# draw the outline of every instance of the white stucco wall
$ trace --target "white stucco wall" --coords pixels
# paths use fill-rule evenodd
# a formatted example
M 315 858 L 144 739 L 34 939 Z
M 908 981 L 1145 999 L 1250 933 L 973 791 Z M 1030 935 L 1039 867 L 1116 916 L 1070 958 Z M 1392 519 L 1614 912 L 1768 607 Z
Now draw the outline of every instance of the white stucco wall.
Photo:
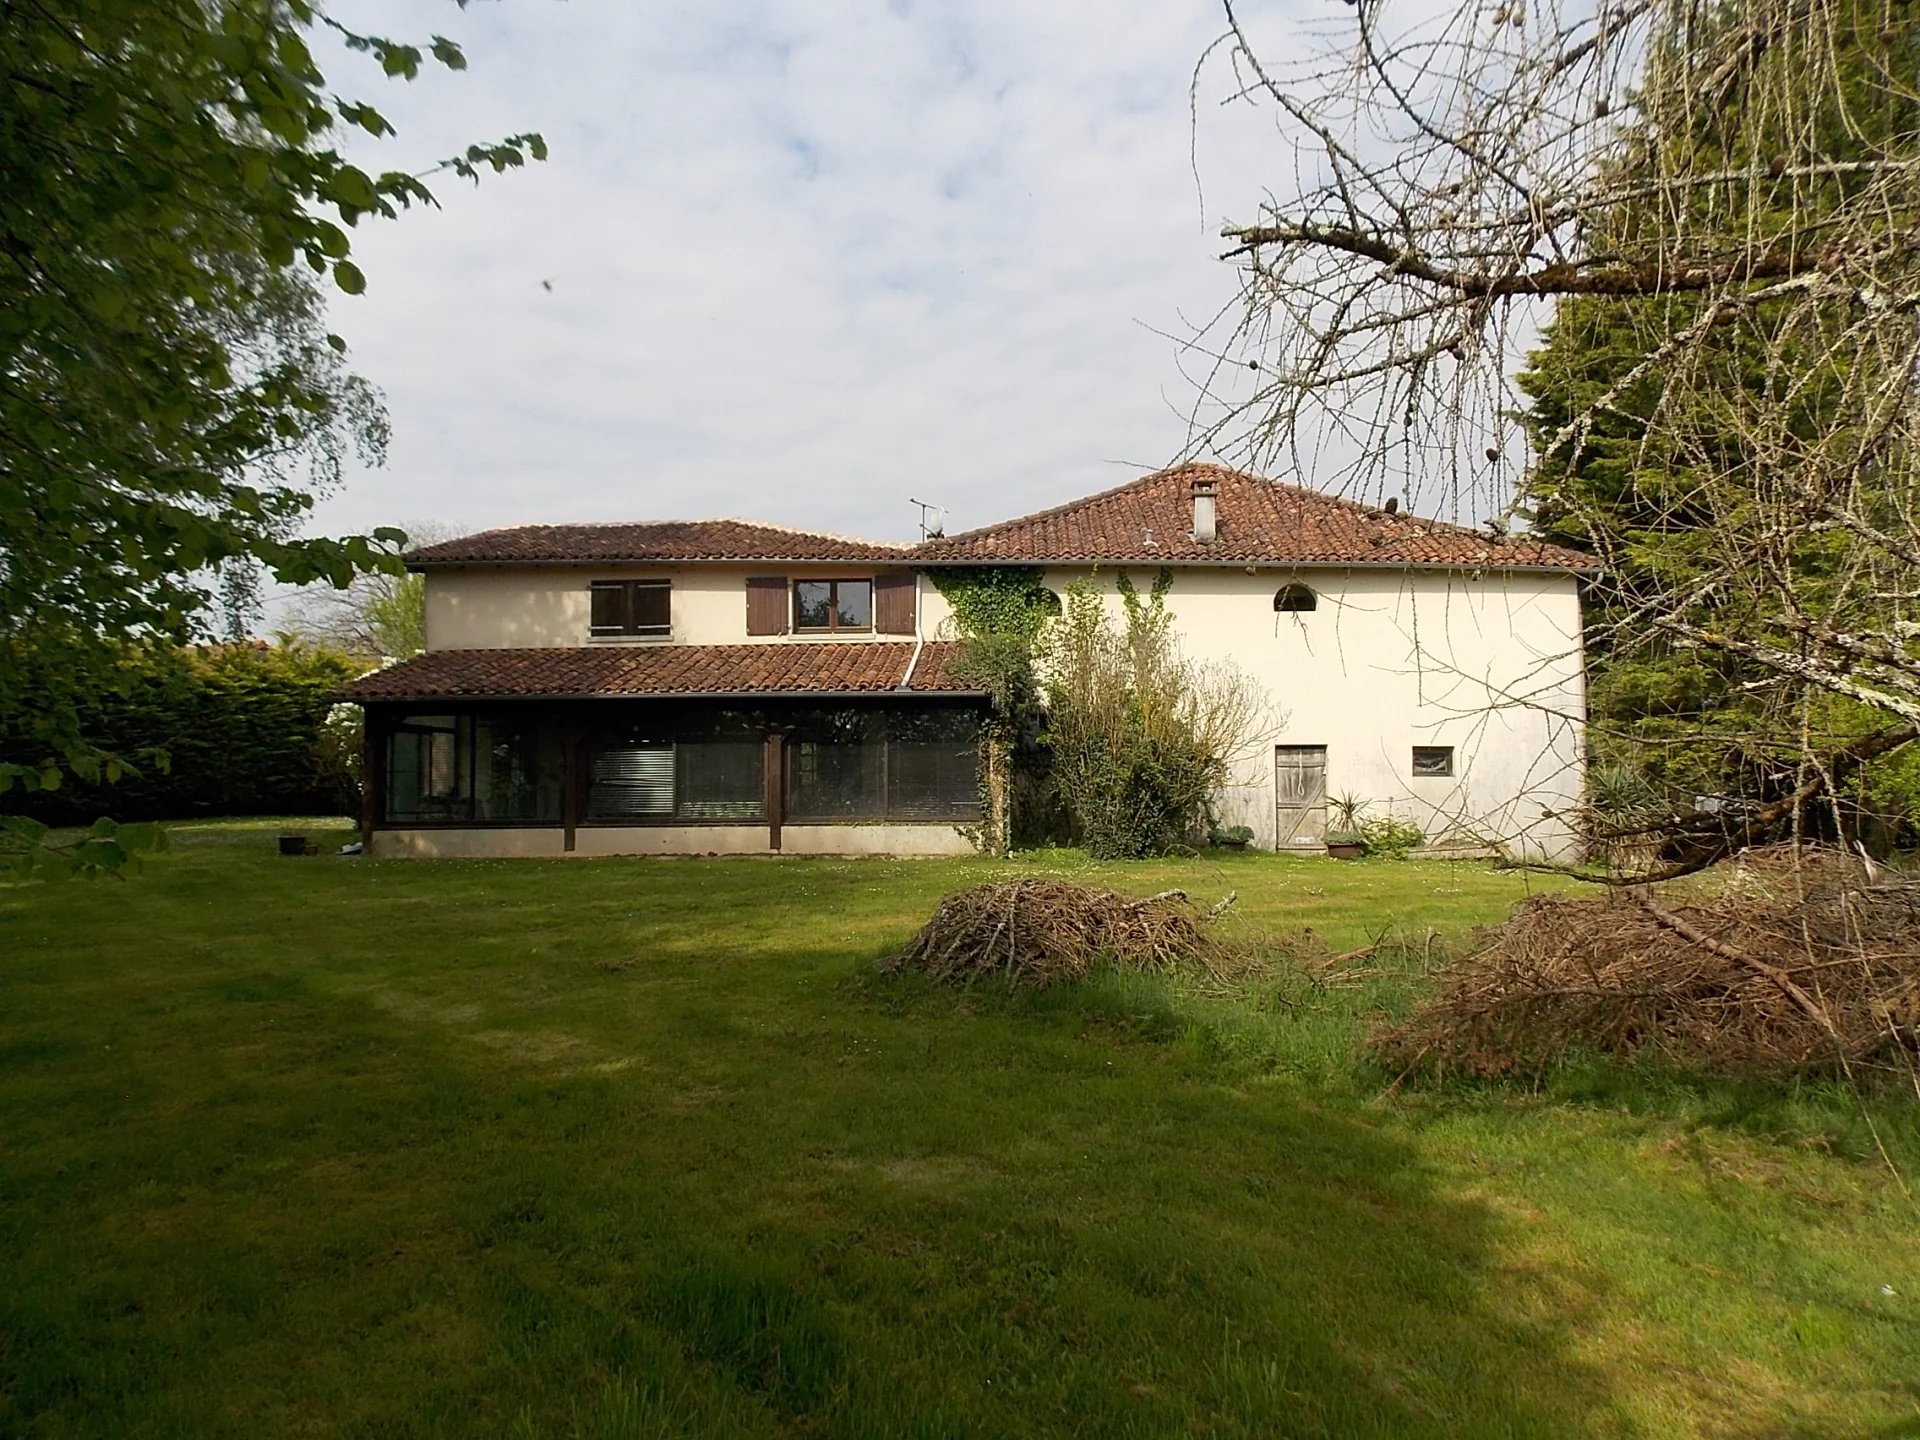
M 749 636 L 746 631 L 746 579 L 751 575 L 783 574 L 791 578 L 866 578 L 901 567 L 849 564 L 804 566 L 774 563 L 748 566 L 715 565 L 579 567 L 515 567 L 436 570 L 426 573 L 426 634 L 428 650 L 599 645 L 783 643 L 796 636 Z M 671 638 L 595 639 L 590 636 L 589 582 L 619 577 L 671 580 Z M 930 582 L 921 580 L 922 627 L 938 627 L 951 613 Z M 843 636 L 809 635 L 796 638 L 843 643 L 896 642 L 909 637 L 868 633 Z
M 1168 602 L 1185 654 L 1196 660 L 1232 662 L 1265 687 L 1274 713 L 1235 763 L 1235 782 L 1220 798 L 1220 823 L 1248 825 L 1263 849 L 1275 840 L 1274 746 L 1325 745 L 1328 794 L 1350 793 L 1423 826 L 1433 844 L 1495 839 L 1532 854 L 1575 859 L 1574 839 L 1564 816 L 1581 798 L 1585 696 L 1579 600 L 1573 575 L 1525 572 L 1474 575 L 1380 569 L 1202 569 L 1176 568 Z M 1414 745 L 1452 745 L 1456 770 L 1451 778 L 1415 778 L 1410 771 Z M 1320 598 L 1312 613 L 1276 613 L 1274 592 L 1293 579 L 1309 584 Z M 1122 611 L 1111 570 L 1093 577 L 1117 619 Z M 1086 571 L 1048 570 L 1045 583 L 1060 592 Z M 1136 566 L 1128 575 L 1145 592 L 1152 571 Z

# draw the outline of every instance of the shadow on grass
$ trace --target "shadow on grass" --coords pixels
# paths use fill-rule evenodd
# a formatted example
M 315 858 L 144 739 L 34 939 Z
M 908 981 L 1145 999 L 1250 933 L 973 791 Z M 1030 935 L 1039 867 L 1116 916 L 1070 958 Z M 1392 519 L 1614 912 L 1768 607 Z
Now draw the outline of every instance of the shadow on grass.
M 1512 1217 L 1431 1171 L 1407 1131 L 1244 1062 L 1232 1033 L 1126 987 L 1010 1003 L 849 976 L 946 871 L 766 867 L 383 866 L 240 860 L 211 851 L 174 860 L 110 905 L 50 890 L 1 914 L 0 1005 L 0 1272 L 0 1433 L 140 1435 L 381 1434 L 949 1436 L 954 1435 L 1555 1436 L 1625 1429 L 1605 1375 L 1574 1356 L 1572 1338 L 1603 1302 L 1585 1271 L 1510 1265 Z
M 144 986 L 42 984 L 39 1042 L 13 1037 L 0 1087 L 16 1160 L 5 1179 L 2 1430 L 45 1434 L 434 1433 L 804 1435 L 1564 1435 L 1581 1431 L 1606 1391 L 1564 1353 L 1563 1328 L 1587 1297 L 1493 1269 L 1493 1219 L 1480 1205 L 1441 1196 L 1404 1146 L 1347 1116 L 1316 1112 L 1291 1094 L 1235 1091 L 1178 1042 L 1095 1033 L 1065 1013 L 829 1015 L 825 1030 L 738 1036 L 727 1049 L 651 1037 L 654 1065 L 616 1075 L 555 1077 L 481 1059 L 459 1036 L 402 1018 L 254 955 L 142 1006 Z

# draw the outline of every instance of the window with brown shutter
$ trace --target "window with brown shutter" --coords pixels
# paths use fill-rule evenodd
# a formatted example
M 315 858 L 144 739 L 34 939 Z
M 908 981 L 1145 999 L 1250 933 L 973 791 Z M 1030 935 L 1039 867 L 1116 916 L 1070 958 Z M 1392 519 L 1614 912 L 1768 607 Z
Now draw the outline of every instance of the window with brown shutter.
M 644 636 L 668 636 L 671 632 L 671 582 L 663 580 L 595 581 L 590 584 L 590 634 L 596 637 Z
M 916 576 L 910 574 L 878 575 L 874 581 L 874 629 L 880 634 L 911 635 L 915 629 Z
M 793 623 L 797 632 L 868 632 L 874 629 L 874 583 L 867 579 L 799 580 L 794 584 Z
M 785 576 L 749 577 L 746 582 L 747 630 L 748 635 L 780 635 L 788 632 L 789 594 L 787 581 Z

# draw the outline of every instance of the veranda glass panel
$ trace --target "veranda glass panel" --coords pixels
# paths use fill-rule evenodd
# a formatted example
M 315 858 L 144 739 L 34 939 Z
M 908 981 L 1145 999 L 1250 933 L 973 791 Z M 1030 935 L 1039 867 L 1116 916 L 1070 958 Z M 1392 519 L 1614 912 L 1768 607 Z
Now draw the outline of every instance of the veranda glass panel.
M 670 743 L 631 741 L 598 748 L 590 758 L 586 818 L 592 820 L 671 817 L 674 807 L 674 749 Z
M 693 824 L 752 820 L 764 818 L 765 732 L 763 722 L 745 713 L 676 706 L 651 709 L 624 727 L 603 730 L 588 744 L 585 820 L 602 823 L 682 821 Z
M 757 735 L 747 739 L 693 739 L 676 744 L 679 802 L 676 813 L 688 821 L 742 821 L 765 817 L 764 774 L 765 744 Z
M 563 746 L 557 731 L 528 717 L 480 715 L 472 719 L 472 819 L 491 822 L 560 823 L 564 777 Z
M 970 710 L 934 709 L 930 710 L 896 710 L 888 714 L 887 813 L 892 820 L 977 819 L 981 811 L 979 790 L 978 719 Z
M 844 710 L 814 713 L 796 728 L 787 747 L 787 814 L 793 821 L 885 818 L 885 716 L 879 711 Z
M 433 823 L 559 823 L 564 779 L 563 750 L 558 732 L 528 716 L 407 716 L 396 725 L 388 739 L 386 819 L 396 822 Z
M 456 764 L 456 716 L 406 716 L 388 736 L 386 806 L 389 820 L 436 821 L 464 817 L 464 803 L 458 795 Z

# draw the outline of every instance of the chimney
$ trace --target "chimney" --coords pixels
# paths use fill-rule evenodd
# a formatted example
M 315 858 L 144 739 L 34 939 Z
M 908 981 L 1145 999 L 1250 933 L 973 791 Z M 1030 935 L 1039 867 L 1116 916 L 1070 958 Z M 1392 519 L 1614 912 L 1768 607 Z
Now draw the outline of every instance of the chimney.
M 1192 481 L 1191 486 L 1193 524 L 1192 535 L 1196 542 L 1212 543 L 1217 537 L 1216 498 L 1216 482 L 1210 478 L 1197 478 Z

